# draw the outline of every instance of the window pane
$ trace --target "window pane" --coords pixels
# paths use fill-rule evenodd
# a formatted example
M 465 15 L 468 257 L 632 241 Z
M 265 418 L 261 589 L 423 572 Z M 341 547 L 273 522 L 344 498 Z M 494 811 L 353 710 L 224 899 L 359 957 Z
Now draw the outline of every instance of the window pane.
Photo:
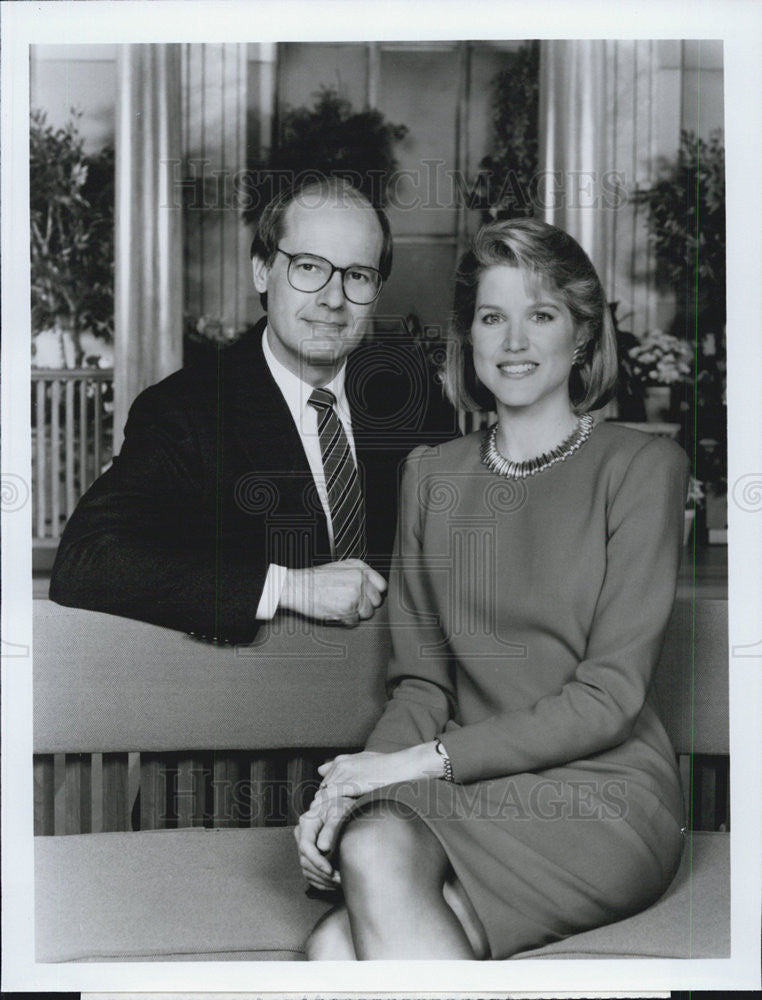
M 324 87 L 332 88 L 351 103 L 355 111 L 363 110 L 366 100 L 367 62 L 366 44 L 362 43 L 340 44 L 305 43 L 281 43 L 278 47 L 278 101 L 280 109 L 305 106 L 312 108 L 315 102 L 315 93 Z
M 457 216 L 452 189 L 452 173 L 456 167 L 456 135 L 455 130 L 460 68 L 459 51 L 382 51 L 380 55 L 380 76 L 377 105 L 391 123 L 407 125 L 409 133 L 395 149 L 400 171 L 411 171 L 411 176 L 400 176 L 395 184 L 389 211 L 393 232 L 397 234 L 455 234 L 457 226 Z

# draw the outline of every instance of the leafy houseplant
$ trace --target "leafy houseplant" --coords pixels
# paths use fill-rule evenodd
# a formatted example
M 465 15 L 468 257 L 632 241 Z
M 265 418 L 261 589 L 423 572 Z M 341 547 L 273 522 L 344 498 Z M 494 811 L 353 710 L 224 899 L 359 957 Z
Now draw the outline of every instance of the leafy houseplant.
M 539 115 L 539 43 L 531 40 L 514 53 L 506 53 L 507 66 L 492 79 L 492 150 L 480 162 L 474 198 L 470 206 L 481 210 L 483 222 L 499 219 L 533 215 L 538 167 Z
M 81 343 L 81 335 L 88 333 L 109 343 L 113 342 L 114 180 L 114 150 L 109 146 L 95 154 L 86 154 L 77 123 L 82 114 L 72 111 L 72 117 L 64 128 L 53 129 L 43 111 L 35 110 L 31 114 L 30 137 L 31 285 L 32 327 L 35 334 L 51 329 L 70 339 L 74 346 L 74 366 L 81 366 L 86 352 Z
M 714 131 L 707 141 L 684 129 L 681 136 L 676 163 L 663 165 L 662 178 L 651 188 L 637 192 L 636 200 L 647 207 L 650 236 L 655 253 L 658 284 L 674 290 L 677 302 L 676 327 L 682 325 L 686 335 L 693 340 L 694 323 L 700 321 L 701 332 L 718 332 L 725 324 L 725 157 L 721 131 Z
M 254 226 L 266 203 L 289 181 L 305 175 L 343 176 L 353 181 L 375 205 L 384 205 L 387 201 L 388 184 L 397 165 L 393 148 L 409 132 L 406 126 L 389 123 L 381 112 L 374 109 L 355 111 L 350 102 L 330 87 L 323 87 L 314 94 L 314 106 L 288 109 L 281 116 L 277 142 L 263 159 L 251 164 L 246 187 L 249 199 L 242 212 L 244 222 Z
M 686 341 L 657 329 L 650 332 L 640 339 L 619 330 L 615 321 L 618 342 L 619 364 L 618 406 L 620 419 L 639 422 L 644 420 L 661 421 L 669 419 L 672 411 L 672 389 L 690 377 L 693 353 Z
M 695 382 L 685 387 L 683 398 L 678 401 L 684 417 L 683 444 L 689 455 L 695 456 L 695 472 L 708 488 L 708 500 L 726 493 L 727 422 L 725 392 L 726 255 L 725 250 L 725 157 L 721 131 L 714 131 L 707 140 L 683 130 L 676 162 L 664 165 L 661 178 L 650 189 L 637 192 L 637 200 L 647 208 L 650 236 L 655 251 L 658 284 L 673 289 L 676 300 L 676 314 L 670 332 L 690 343 L 694 357 Z

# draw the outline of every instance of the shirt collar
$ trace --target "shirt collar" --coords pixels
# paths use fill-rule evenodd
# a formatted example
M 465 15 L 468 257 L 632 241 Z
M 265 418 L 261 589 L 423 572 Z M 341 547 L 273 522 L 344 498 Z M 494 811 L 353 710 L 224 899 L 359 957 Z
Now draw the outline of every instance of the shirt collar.
M 282 364 L 275 356 L 270 347 L 268 340 L 268 328 L 266 324 L 263 334 L 262 344 L 264 356 L 269 369 L 285 400 L 298 427 L 302 426 L 301 419 L 306 410 L 313 387 L 301 379 Z M 342 416 L 350 417 L 345 388 L 346 360 L 339 370 L 332 380 L 322 387 L 333 393 L 337 401 L 336 406 Z

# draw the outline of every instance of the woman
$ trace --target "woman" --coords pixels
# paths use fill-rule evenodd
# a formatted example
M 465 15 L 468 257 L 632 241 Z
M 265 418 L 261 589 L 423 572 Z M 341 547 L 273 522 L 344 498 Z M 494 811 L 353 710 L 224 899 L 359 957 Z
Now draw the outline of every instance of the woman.
M 589 411 L 610 398 L 616 374 L 616 343 L 602 286 L 586 254 L 565 232 L 535 220 L 513 220 L 483 226 L 458 267 L 445 387 L 454 404 L 497 411 L 497 422 L 487 434 L 476 433 L 437 448 L 417 448 L 408 458 L 403 481 L 396 565 L 389 590 L 393 651 L 389 672 L 390 699 L 362 754 L 340 756 L 319 768 L 324 783 L 297 830 L 302 870 L 313 886 L 343 890 L 344 902 L 319 923 L 308 942 L 309 958 L 502 958 L 632 914 L 652 904 L 672 881 L 681 853 L 682 794 L 673 750 L 649 700 L 649 684 L 674 599 L 687 475 L 686 455 L 673 442 L 609 424 L 594 425 Z

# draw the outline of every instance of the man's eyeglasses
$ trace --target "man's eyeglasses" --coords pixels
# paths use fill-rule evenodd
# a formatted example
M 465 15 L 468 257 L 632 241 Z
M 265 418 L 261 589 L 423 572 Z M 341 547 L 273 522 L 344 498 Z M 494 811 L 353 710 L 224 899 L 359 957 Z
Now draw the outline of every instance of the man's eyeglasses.
M 383 280 L 380 271 L 374 268 L 353 264 L 343 268 L 339 268 L 323 257 L 307 253 L 291 254 L 278 247 L 277 250 L 289 259 L 287 274 L 288 281 L 294 289 L 304 292 L 316 292 L 326 286 L 337 271 L 341 274 L 343 293 L 347 299 L 355 304 L 367 305 L 375 301 L 380 292 Z

